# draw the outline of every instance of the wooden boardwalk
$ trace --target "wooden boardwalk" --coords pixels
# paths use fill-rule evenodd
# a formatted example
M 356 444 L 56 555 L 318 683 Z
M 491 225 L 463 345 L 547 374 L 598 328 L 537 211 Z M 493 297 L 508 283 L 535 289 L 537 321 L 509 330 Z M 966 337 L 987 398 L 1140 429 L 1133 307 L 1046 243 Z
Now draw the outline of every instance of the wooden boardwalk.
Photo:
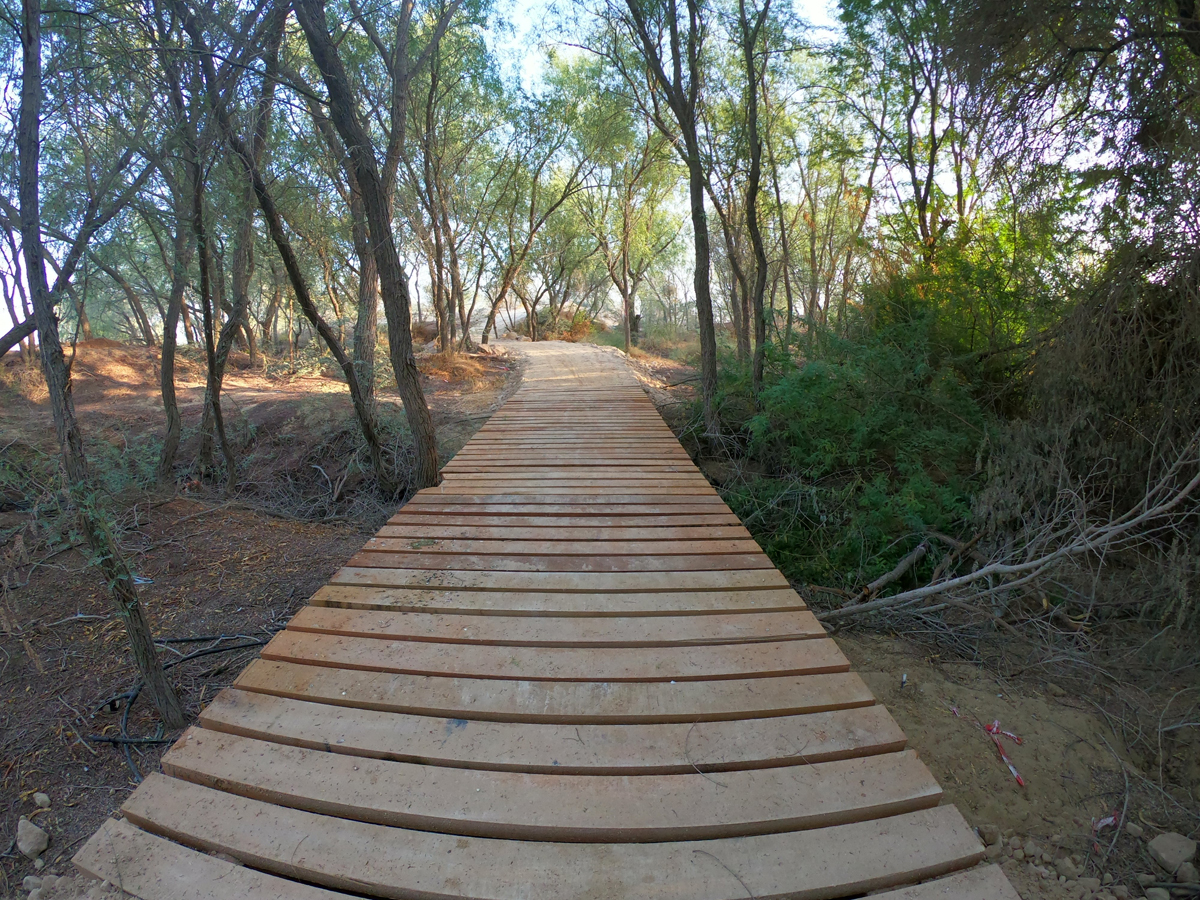
M 810 612 L 697 470 L 619 358 L 600 350 L 533 344 L 523 386 L 446 467 L 442 486 L 420 492 L 327 584 L 164 756 L 162 775 L 152 775 L 75 856 L 77 866 L 146 900 L 330 900 L 349 896 L 507 900 L 712 900 L 855 897 L 883 889 L 888 900 L 1017 900 L 996 866 L 977 866 L 984 848 L 914 752 Z

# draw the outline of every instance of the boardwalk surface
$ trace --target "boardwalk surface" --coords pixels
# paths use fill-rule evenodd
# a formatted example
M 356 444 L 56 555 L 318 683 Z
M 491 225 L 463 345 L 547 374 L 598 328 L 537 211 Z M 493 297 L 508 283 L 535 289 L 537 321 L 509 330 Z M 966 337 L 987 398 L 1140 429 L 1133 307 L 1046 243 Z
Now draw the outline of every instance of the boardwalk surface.
M 442 486 L 420 492 L 330 581 L 166 754 L 162 774 L 151 776 L 77 854 L 76 865 L 146 900 L 327 900 L 350 896 L 508 900 L 711 900 L 851 897 L 882 890 L 890 900 L 1015 900 L 1016 895 L 996 866 L 977 866 L 984 849 L 906 741 L 793 590 L 697 470 L 619 358 L 596 349 L 533 344 L 523 386 L 446 467 Z

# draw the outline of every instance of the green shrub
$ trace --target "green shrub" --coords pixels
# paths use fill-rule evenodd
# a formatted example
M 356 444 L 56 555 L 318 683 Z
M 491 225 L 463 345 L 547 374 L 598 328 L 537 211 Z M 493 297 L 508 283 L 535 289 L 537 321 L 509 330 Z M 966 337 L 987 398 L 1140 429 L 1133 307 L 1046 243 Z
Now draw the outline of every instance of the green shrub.
M 807 361 L 782 375 L 761 392 L 759 410 L 744 423 L 747 459 L 763 476 L 738 479 L 725 487 L 726 499 L 754 532 L 778 566 L 793 580 L 858 586 L 891 569 L 929 530 L 959 532 L 969 518 L 971 497 L 987 440 L 987 419 L 964 376 L 947 363 L 937 364 L 931 348 L 931 319 L 920 317 L 848 340 L 826 334 L 813 341 Z

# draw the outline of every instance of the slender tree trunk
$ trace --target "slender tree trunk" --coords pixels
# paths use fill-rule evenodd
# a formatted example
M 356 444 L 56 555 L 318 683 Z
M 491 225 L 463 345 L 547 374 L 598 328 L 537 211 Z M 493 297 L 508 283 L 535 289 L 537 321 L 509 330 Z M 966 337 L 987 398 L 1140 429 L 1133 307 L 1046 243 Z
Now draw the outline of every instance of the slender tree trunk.
M 181 418 L 177 401 L 175 383 L 175 362 L 177 342 L 177 333 L 194 247 L 187 221 L 185 197 L 190 188 L 190 183 L 179 186 L 180 195 L 176 201 L 176 232 L 174 241 L 172 282 L 164 321 L 160 375 L 160 388 L 166 419 L 166 428 L 158 470 L 159 483 L 170 483 L 181 435 Z
M 252 193 L 257 200 L 273 242 L 279 252 L 296 297 L 304 313 L 336 359 L 346 378 L 356 416 L 365 439 L 380 486 L 387 493 L 395 493 L 395 483 L 388 473 L 377 431 L 374 406 L 365 397 L 361 389 L 354 362 L 346 355 L 343 345 L 326 321 L 321 317 L 313 300 L 304 275 L 284 230 L 283 220 L 258 169 L 259 155 L 235 134 L 227 112 L 212 92 L 216 76 L 211 56 L 193 19 L 189 15 L 183 19 L 195 46 L 202 54 L 201 60 L 209 91 L 209 99 L 227 143 L 243 167 Z
M 41 80 L 40 0 L 23 0 L 22 39 L 22 76 L 19 118 L 16 138 L 19 160 L 19 197 L 24 260 L 37 325 L 40 355 L 68 488 L 79 514 L 80 528 L 104 577 L 119 617 L 124 621 L 131 649 L 150 698 L 168 728 L 177 729 L 187 724 L 184 710 L 162 667 L 131 573 L 101 511 L 97 509 L 79 426 L 73 406 L 70 374 L 62 349 L 53 298 L 46 280 L 44 252 L 41 237 L 39 183 Z
M 351 192 L 352 236 L 360 267 L 356 324 L 353 340 L 353 359 L 364 403 L 369 408 L 373 410 L 375 406 L 375 369 L 378 325 L 379 287 L 378 271 L 370 248 L 365 209 L 356 182 L 352 181 L 350 188 Z
M 758 198 L 761 181 L 762 145 L 758 122 L 758 98 L 759 78 L 755 57 L 757 38 L 769 10 L 770 0 L 766 0 L 755 24 L 752 28 L 746 16 L 745 0 L 739 0 L 742 36 L 743 54 L 747 80 L 747 114 L 750 148 L 750 167 L 746 188 L 746 219 L 755 261 L 755 279 L 750 299 L 754 333 L 754 347 L 752 367 L 752 392 L 757 405 L 763 382 L 766 338 L 766 323 L 764 311 L 764 299 L 768 275 L 766 254 L 759 221 Z
M 227 489 L 232 492 L 237 483 L 236 459 L 227 438 L 219 396 L 221 383 L 217 379 L 216 343 L 214 336 L 214 307 L 212 287 L 212 261 L 204 215 L 204 196 L 203 173 L 197 161 L 192 173 L 193 189 L 192 222 L 195 235 L 200 273 L 200 290 L 207 364 L 206 395 L 206 409 L 211 410 L 212 420 L 226 465 Z M 200 460 L 202 471 L 211 467 L 211 443 L 206 455 L 203 429 Z
M 114 281 L 124 294 L 132 312 L 132 322 L 145 345 L 153 348 L 157 343 L 155 335 L 140 299 L 133 287 L 123 275 L 115 268 L 93 257 L 98 267 Z
M 0 338 L 0 358 L 8 353 L 11 348 L 19 344 L 36 331 L 36 318 L 32 316 L 16 326 Z
M 414 487 L 421 488 L 438 484 L 439 468 L 435 429 L 424 395 L 412 346 L 409 286 L 399 259 L 392 230 L 391 206 L 382 182 L 371 138 L 359 120 L 350 83 L 328 29 L 323 0 L 297 0 L 294 7 L 313 57 L 328 90 L 331 118 L 342 139 L 355 171 L 366 209 L 372 248 L 378 270 L 385 315 L 387 319 L 390 357 L 415 447 Z M 395 122 L 393 127 L 403 127 L 403 122 Z
M 711 435 L 719 434 L 719 423 L 716 406 L 717 382 L 717 366 L 716 343 L 711 292 L 711 254 L 706 210 L 704 204 L 706 179 L 693 124 L 690 134 L 688 153 L 690 213 L 694 234 L 695 257 L 693 279 L 701 354 L 701 396 L 706 432 Z

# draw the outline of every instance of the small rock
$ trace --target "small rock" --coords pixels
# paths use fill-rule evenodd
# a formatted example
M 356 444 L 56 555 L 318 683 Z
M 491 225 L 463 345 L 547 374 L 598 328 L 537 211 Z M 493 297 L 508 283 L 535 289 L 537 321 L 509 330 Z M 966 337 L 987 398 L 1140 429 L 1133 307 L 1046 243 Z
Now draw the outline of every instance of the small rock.
M 42 887 L 45 892 L 53 891 L 57 887 L 60 877 L 52 874 L 47 874 L 42 879 Z
M 49 840 L 49 835 L 43 830 L 25 818 L 21 818 L 18 823 L 17 834 L 17 848 L 25 856 L 30 859 L 35 859 L 48 848 Z
M 994 861 L 1002 856 L 1004 852 L 1004 848 L 1001 844 L 997 843 L 986 847 L 985 854 L 988 860 Z
M 1131 836 L 1138 838 L 1142 837 L 1144 833 L 1144 829 L 1139 825 L 1130 821 L 1125 827 L 1126 832 Z
M 1200 882 L 1200 872 L 1194 864 L 1190 862 L 1185 862 L 1179 866 L 1175 873 L 1175 878 L 1178 883 L 1196 883 Z
M 1144 887 L 1157 881 L 1158 879 L 1155 875 L 1148 873 L 1138 873 L 1135 877 L 1140 886 Z
M 41 871 L 45 865 L 45 861 L 40 857 L 33 861 L 33 864 L 36 871 Z
M 1112 884 L 1115 879 L 1111 873 L 1104 873 L 1101 878 L 1101 882 L 1103 886 L 1108 886 Z
M 1096 900 L 1115 900 L 1115 897 L 1110 893 L 1106 891 L 1102 891 L 1098 894 L 1094 895 Z
M 1197 846 L 1196 842 L 1180 834 L 1171 832 L 1160 835 L 1148 843 L 1147 849 L 1153 859 L 1168 872 L 1174 874 L 1183 863 L 1190 862 L 1196 852 Z
M 1030 840 L 1025 843 L 1023 847 L 1025 856 L 1035 860 L 1041 857 L 1041 849 L 1034 841 Z
M 51 805 L 51 801 L 49 796 L 42 792 L 36 792 L 33 796 L 34 803 L 40 808 L 45 809 L 49 809 Z
M 1114 885 L 1111 889 L 1113 896 L 1118 900 L 1129 900 L 1130 896 L 1130 892 L 1128 887 L 1124 885 Z
M 1018 849 L 1022 847 L 1022 841 L 1019 837 L 1015 835 L 1009 839 L 1009 847 L 1014 850 Z
M 1066 691 L 1060 686 L 1054 683 L 1048 682 L 1046 686 L 1048 693 L 1055 697 L 1061 697 L 1066 695 Z
M 1101 884 L 1100 878 L 1088 877 L 1086 878 L 1079 878 L 1079 884 L 1089 890 L 1094 892 L 1099 891 Z
M 29 893 L 28 900 L 43 900 L 44 896 L 45 896 L 43 891 L 41 888 L 37 888 Z
M 32 891 L 42 887 L 42 880 L 35 876 L 30 875 L 25 877 L 22 882 L 22 888 L 26 891 Z
M 980 824 L 978 828 L 979 835 L 985 846 L 990 846 L 1000 841 L 1000 830 L 997 826 L 990 824 Z
M 1073 862 L 1068 857 L 1063 857 L 1055 862 L 1056 871 L 1062 876 L 1070 880 L 1077 878 L 1079 874 Z
M 1155 887 L 1153 888 L 1146 888 L 1145 895 L 1146 900 L 1171 900 L 1170 893 L 1167 889 Z
M 1025 859 L 1025 854 L 1022 849 L 1018 849 L 1013 852 L 1013 858 L 1019 861 Z
M 1048 852 L 1043 852 L 1041 855 L 1041 859 L 1042 863 L 1048 865 L 1054 862 L 1053 858 Z

